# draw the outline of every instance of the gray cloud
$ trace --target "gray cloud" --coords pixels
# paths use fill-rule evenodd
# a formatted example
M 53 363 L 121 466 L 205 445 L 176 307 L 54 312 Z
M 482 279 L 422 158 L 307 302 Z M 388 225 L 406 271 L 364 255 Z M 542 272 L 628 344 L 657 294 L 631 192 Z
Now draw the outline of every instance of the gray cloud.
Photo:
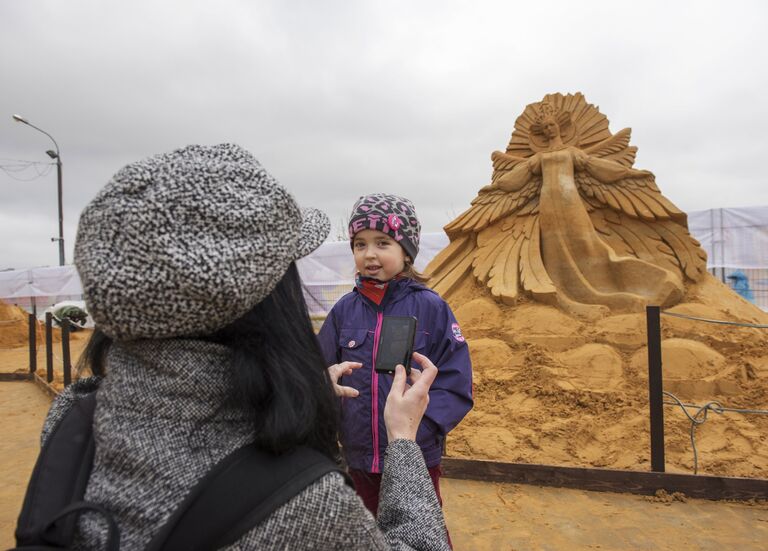
M 768 107 L 762 96 L 768 77 L 763 59 L 768 8 L 759 1 L 725 4 L 717 2 L 553 2 L 531 6 L 510 2 L 332 2 L 54 1 L 29 0 L 0 3 L 0 68 L 4 77 L 0 103 L 0 158 L 46 161 L 47 138 L 10 120 L 11 113 L 20 113 L 57 137 L 64 162 L 66 239 L 71 252 L 78 212 L 120 166 L 138 158 L 192 143 L 237 142 L 251 150 L 303 203 L 326 209 L 334 222 L 342 220 L 358 195 L 382 189 L 406 195 L 416 203 L 426 231 L 436 231 L 464 208 L 490 177 L 490 152 L 505 147 L 515 120 L 525 106 L 550 92 L 581 91 L 609 117 L 613 131 L 630 125 L 639 152 L 636 166 L 654 171 L 661 189 L 684 210 L 768 203 L 768 192 L 762 184 L 762 157 L 768 146 L 763 128 L 768 118 Z M 0 172 L 0 268 L 57 263 L 56 247 L 46 240 L 56 232 L 55 174 L 22 184 Z

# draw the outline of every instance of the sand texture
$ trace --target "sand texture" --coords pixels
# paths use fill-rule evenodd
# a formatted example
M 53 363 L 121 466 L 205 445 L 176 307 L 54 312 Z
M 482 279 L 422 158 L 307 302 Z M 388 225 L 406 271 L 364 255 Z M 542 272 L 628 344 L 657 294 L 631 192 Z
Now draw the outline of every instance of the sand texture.
M 588 321 L 570 316 L 554 307 L 524 300 L 513 306 L 500 305 L 468 279 L 449 300 L 470 344 L 474 371 L 476 407 L 448 437 L 448 456 L 531 463 L 647 470 L 650 464 L 647 375 L 646 319 L 644 312 L 606 316 Z M 712 400 L 733 408 L 768 409 L 768 330 L 704 323 L 662 315 L 662 352 L 664 387 L 684 402 L 701 405 Z M 768 416 L 709 412 L 706 422 L 696 429 L 699 474 L 768 478 Z M 668 311 L 709 319 L 768 324 L 768 315 L 744 300 L 708 274 L 699 283 L 690 286 L 683 301 Z M 672 472 L 693 472 L 690 422 L 679 407 L 664 406 L 667 469 Z

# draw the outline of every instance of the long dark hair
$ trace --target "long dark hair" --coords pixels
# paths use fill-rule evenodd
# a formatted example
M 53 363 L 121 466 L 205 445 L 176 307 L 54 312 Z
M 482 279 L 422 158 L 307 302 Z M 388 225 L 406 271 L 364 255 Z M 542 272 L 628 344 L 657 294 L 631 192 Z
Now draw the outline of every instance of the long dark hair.
M 91 336 L 76 365 L 76 372 L 78 377 L 82 377 L 86 375 L 86 371 L 90 371 L 92 375 L 105 376 L 105 369 L 107 353 L 112 343 L 112 339 L 96 327 Z
M 232 365 L 236 398 L 255 412 L 255 442 L 260 448 L 277 453 L 290 450 L 299 445 L 307 445 L 334 459 L 338 459 L 339 451 L 337 438 L 338 426 L 337 400 L 333 392 L 322 354 L 309 317 L 297 268 L 293 262 L 270 295 L 240 318 L 211 336 L 210 340 L 229 346 L 233 351 Z
M 306 445 L 319 451 L 335 461 L 339 459 L 337 399 L 332 389 L 324 360 L 309 317 L 297 268 L 293 262 L 271 294 L 240 318 L 213 334 L 201 338 L 230 347 L 232 351 L 233 398 L 246 408 L 253 411 L 255 442 L 259 448 L 276 453 L 290 451 L 300 445 Z M 103 375 L 107 350 L 111 344 L 111 339 L 96 329 L 78 365 L 81 370 L 87 365 L 95 375 Z

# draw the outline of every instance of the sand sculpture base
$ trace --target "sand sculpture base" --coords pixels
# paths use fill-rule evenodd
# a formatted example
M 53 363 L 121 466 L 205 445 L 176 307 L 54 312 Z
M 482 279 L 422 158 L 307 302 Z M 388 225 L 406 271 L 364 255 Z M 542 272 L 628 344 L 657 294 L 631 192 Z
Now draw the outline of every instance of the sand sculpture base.
M 647 377 L 646 322 L 644 313 L 610 315 L 589 323 L 570 316 L 554 307 L 523 299 L 514 307 L 499 304 L 469 277 L 449 299 L 470 345 L 475 376 L 475 408 L 448 437 L 448 456 L 516 462 L 647 470 L 650 462 Z M 768 330 L 707 324 L 662 315 L 664 387 L 685 402 L 702 404 L 715 399 L 729 407 L 768 409 Z M 768 416 L 710 413 L 707 422 L 696 430 L 700 474 L 768 478 Z M 767 324 L 768 316 L 708 274 L 698 283 L 690 286 L 683 301 L 668 311 L 705 318 Z M 690 423 L 679 408 L 665 406 L 666 459 L 669 472 L 693 472 L 693 454 L 690 442 Z

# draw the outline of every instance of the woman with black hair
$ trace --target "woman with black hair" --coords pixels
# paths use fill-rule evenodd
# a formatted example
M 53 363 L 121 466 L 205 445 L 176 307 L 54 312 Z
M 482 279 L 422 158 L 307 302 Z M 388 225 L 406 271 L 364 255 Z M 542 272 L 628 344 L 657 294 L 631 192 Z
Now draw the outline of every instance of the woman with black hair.
M 329 233 L 327 217 L 318 211 L 298 209 L 293 199 L 247 151 L 227 144 L 210 147 L 192 146 L 125 166 L 84 210 L 79 225 L 74 259 L 83 284 L 86 304 L 98 327 L 84 356 L 94 376 L 71 385 L 55 401 L 43 430 L 44 442 L 66 411 L 90 392 L 97 391 L 93 428 L 96 450 L 85 498 L 110 512 L 120 530 L 121 549 L 144 549 L 193 487 L 223 458 L 250 442 L 270 454 L 285 454 L 305 445 L 336 461 L 339 456 L 337 400 L 333 389 L 343 367 L 327 371 L 309 320 L 295 261 L 315 249 Z M 389 440 L 378 520 L 374 520 L 342 475 L 333 471 L 316 480 L 241 536 L 226 549 L 447 549 L 445 523 L 415 437 L 436 369 L 426 357 L 414 355 L 423 372 L 414 369 L 410 388 L 400 366 L 385 411 Z M 78 549 L 100 549 L 108 532 L 100 516 L 84 512 L 78 521 L 75 543 Z

